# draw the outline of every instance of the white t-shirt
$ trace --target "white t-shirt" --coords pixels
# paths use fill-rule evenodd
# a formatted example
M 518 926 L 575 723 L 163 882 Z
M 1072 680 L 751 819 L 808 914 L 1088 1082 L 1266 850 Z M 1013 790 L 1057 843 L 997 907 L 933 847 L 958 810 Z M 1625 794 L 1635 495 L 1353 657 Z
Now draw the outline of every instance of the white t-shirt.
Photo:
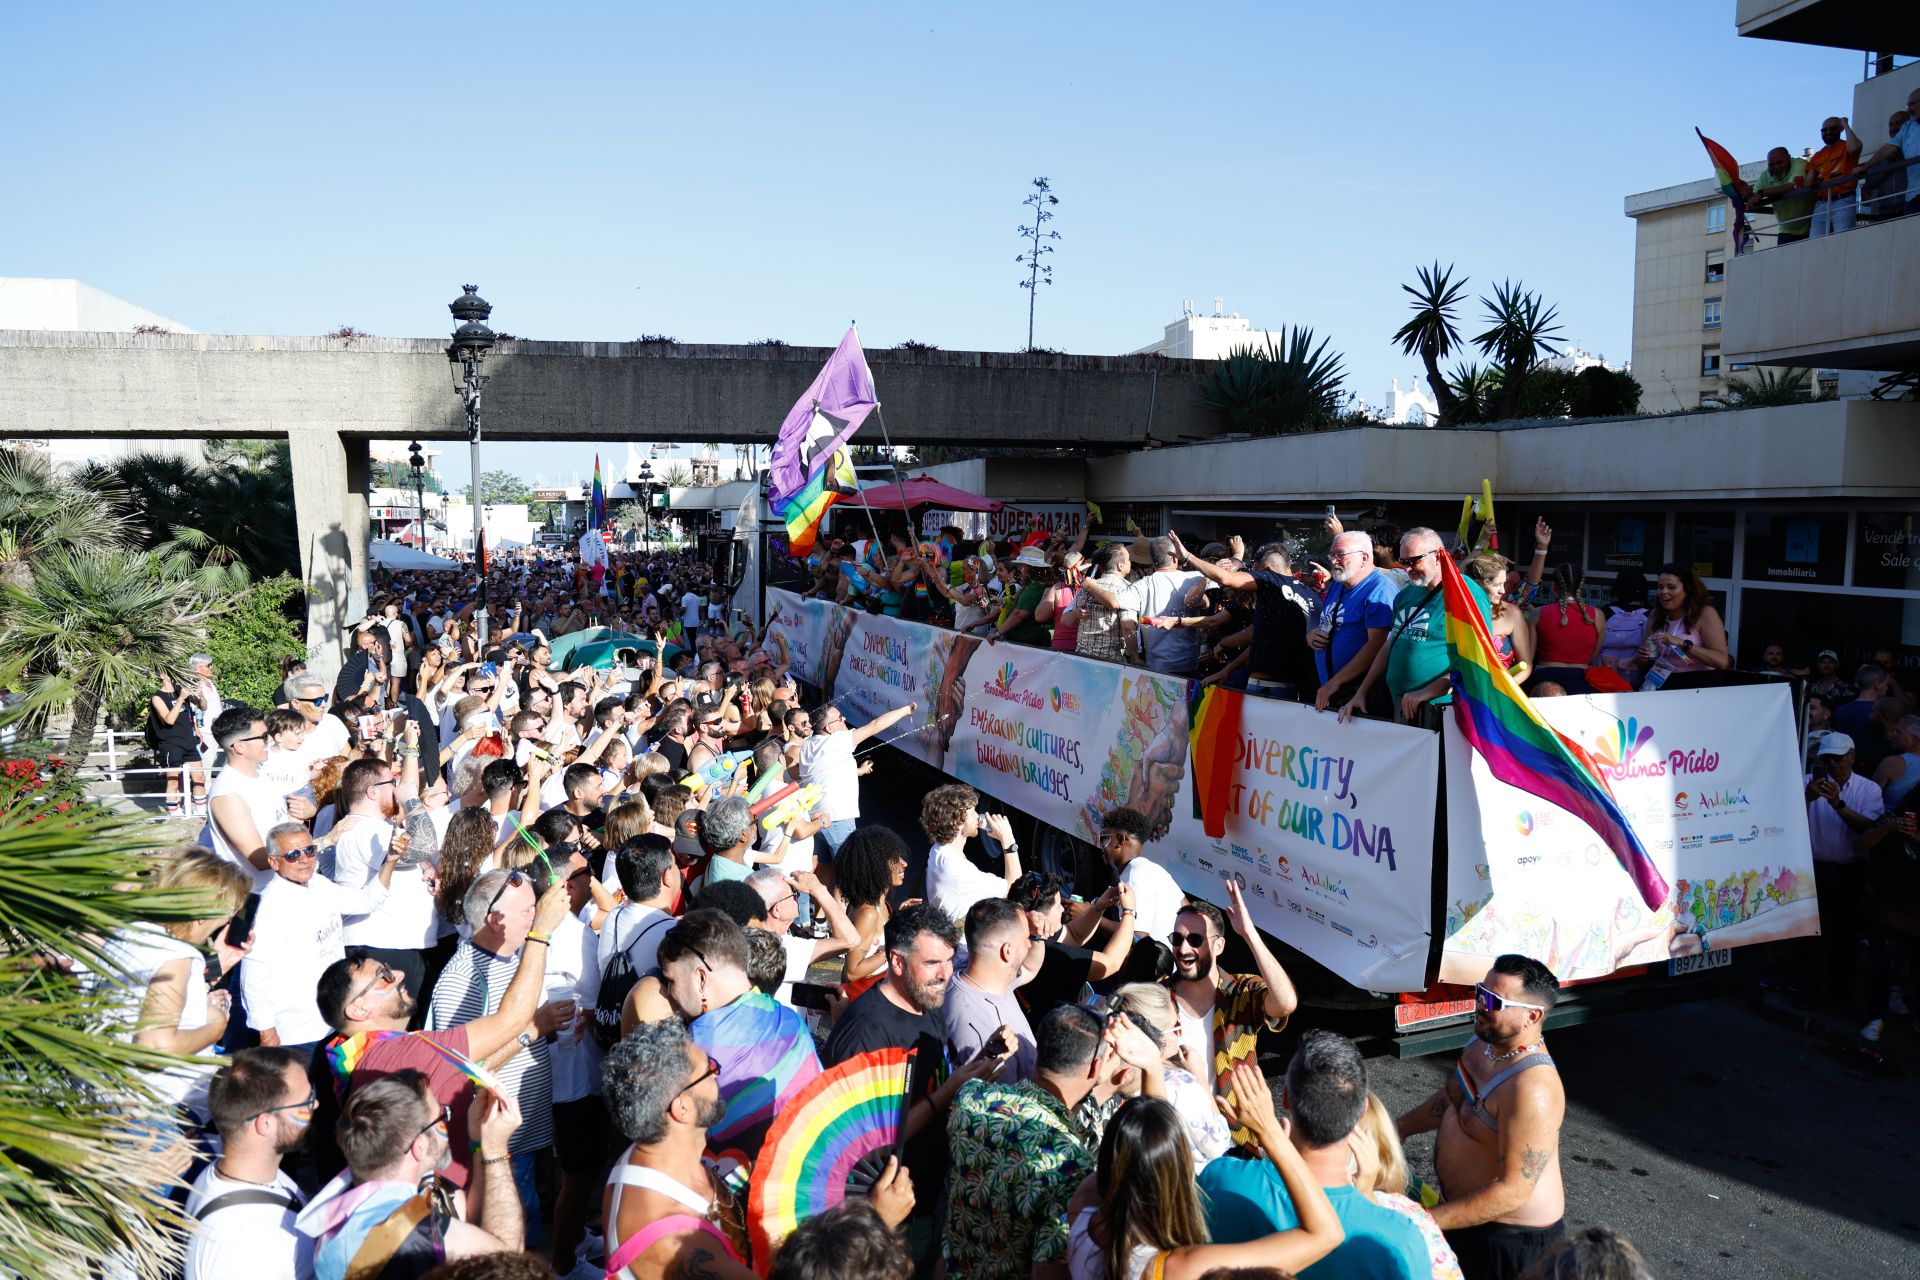
M 1196 1076 L 1211 1090 L 1215 1080 L 1215 1062 L 1213 1042 L 1213 1002 L 1197 1014 L 1189 1015 L 1176 999 L 1174 1002 L 1180 1042 L 1187 1048 L 1189 1061 L 1200 1066 L 1202 1075 Z
M 701 626 L 704 602 L 700 594 L 690 591 L 683 594 L 680 603 L 683 626 L 691 631 Z
M 300 763 L 302 772 L 298 786 L 306 786 L 313 765 L 320 761 L 346 755 L 349 749 L 350 737 L 346 724 L 337 716 L 324 713 L 316 724 L 311 725 L 296 755 Z
M 776 1001 L 793 1009 L 793 983 L 806 981 L 817 942 L 809 938 L 797 938 L 790 935 L 782 935 L 780 939 L 786 958 L 786 968 L 780 985 L 775 992 Z
M 623 906 L 603 923 L 598 942 L 597 963 L 599 978 L 603 980 L 615 954 L 625 953 L 636 975 L 643 975 L 656 966 L 658 946 L 673 926 L 673 918 L 661 909 L 640 903 L 630 903 Z M 596 980 L 595 990 L 597 999 L 599 984 Z
M 824 794 L 820 807 L 834 821 L 856 820 L 860 816 L 858 763 L 854 759 L 855 744 L 851 732 L 843 730 L 809 737 L 801 747 L 797 765 L 798 780 L 803 785 L 820 785 Z
M 256 1030 L 275 1029 L 283 1045 L 311 1044 L 334 1034 L 317 1009 L 316 990 L 319 978 L 328 966 L 344 957 L 344 918 L 364 916 L 377 908 L 388 892 L 376 876 L 361 889 L 345 889 L 317 873 L 304 887 L 277 875 L 262 890 L 251 946 L 241 965 L 240 979 L 248 1025 Z
M 1136 898 L 1136 914 L 1133 930 L 1163 944 L 1175 927 L 1175 920 L 1184 903 L 1183 892 L 1167 871 L 1144 856 L 1138 856 L 1120 874 L 1120 880 L 1133 888 Z
M 120 987 L 119 1004 L 124 1016 L 123 1038 L 130 1041 L 139 1027 L 140 1016 L 152 977 L 161 968 L 177 960 L 186 960 L 186 977 L 177 1029 L 190 1032 L 206 1026 L 209 1020 L 209 991 L 205 978 L 204 958 L 197 948 L 166 933 L 159 925 L 141 922 L 122 931 L 109 940 L 106 950 L 125 973 L 124 984 L 117 973 L 107 980 Z M 219 1064 L 213 1060 L 165 1069 L 142 1071 L 142 1076 L 161 1100 L 184 1105 L 196 1114 L 205 1115 L 206 1085 Z
M 425 881 L 425 863 L 394 869 L 386 898 L 370 913 L 347 918 L 342 936 L 346 945 L 395 949 L 416 949 L 434 946 L 439 933 L 435 900 Z M 354 823 L 336 842 L 331 878 L 341 888 L 363 891 L 377 877 L 395 830 L 389 822 L 365 816 Z
M 598 998 L 601 978 L 596 934 L 576 916 L 568 913 L 555 927 L 549 943 L 540 1004 L 562 999 L 574 999 L 577 1009 L 592 1010 Z M 556 1104 L 601 1094 L 601 1051 L 590 1030 L 578 1031 L 571 1026 L 558 1030 L 551 1049 L 552 1099 Z
M 185 1264 L 185 1280 L 303 1280 L 312 1273 L 313 1238 L 294 1231 L 295 1208 L 252 1203 L 231 1205 L 218 1209 L 196 1224 L 189 1240 Z M 306 1198 L 284 1170 L 278 1170 L 270 1188 L 219 1177 L 217 1161 L 206 1166 L 192 1184 L 184 1211 L 192 1219 L 204 1205 L 230 1193 L 269 1191 L 289 1196 L 298 1205 Z
M 248 860 L 247 851 L 237 850 L 227 841 L 211 813 L 214 799 L 230 795 L 240 797 L 254 823 L 256 834 L 264 845 L 269 829 L 288 819 L 284 793 L 275 779 L 265 776 L 248 776 L 229 764 L 220 771 L 208 792 L 209 816 L 201 844 L 254 877 L 254 889 L 260 889 L 275 876 L 271 869 L 258 869 Z
M 962 837 L 949 845 L 933 845 L 929 852 L 926 875 L 926 897 L 930 904 L 944 911 L 956 922 L 964 922 L 968 909 L 984 898 L 1005 898 L 1008 887 L 1004 877 L 981 870 L 967 858 Z

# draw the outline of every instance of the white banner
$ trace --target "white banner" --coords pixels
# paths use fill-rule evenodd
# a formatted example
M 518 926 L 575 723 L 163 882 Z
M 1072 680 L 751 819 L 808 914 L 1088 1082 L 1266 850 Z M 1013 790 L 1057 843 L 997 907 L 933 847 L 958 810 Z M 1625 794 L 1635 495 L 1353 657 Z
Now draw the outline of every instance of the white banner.
M 1238 883 L 1258 926 L 1362 989 L 1386 992 L 1423 990 L 1431 930 L 1434 810 L 1440 749 L 1436 734 L 1405 726 L 1359 721 L 1341 725 L 1334 716 L 1291 703 L 1243 697 L 1240 731 L 1223 750 L 1233 772 L 1223 838 L 1205 835 L 1195 795 L 1207 780 L 1190 776 L 1183 785 L 1171 844 L 1178 853 L 1160 856 L 1186 892 L 1218 903 L 1226 900 L 1222 879 Z
M 836 606 L 828 601 L 803 597 L 783 589 L 768 589 L 767 605 L 771 613 L 768 626 L 769 638 L 780 634 L 786 641 L 792 671 L 796 678 L 817 688 L 822 687 L 827 669 L 838 666 L 838 644 L 832 646 L 833 660 L 829 663 L 829 637 L 837 631 L 839 641 L 844 642 L 846 631 L 852 624 L 853 611 Z M 836 615 L 845 615 L 844 624 L 836 627 Z
M 1515 951 L 1541 959 L 1562 979 L 1602 976 L 1618 968 L 1817 932 L 1818 916 L 1798 742 L 1788 690 L 1782 685 L 1538 699 L 1533 705 L 1548 723 L 1586 747 L 1607 774 L 1613 793 L 1674 892 L 1658 910 L 1647 910 L 1624 870 L 1588 827 L 1565 811 L 1494 779 L 1448 721 L 1446 735 L 1448 790 L 1448 892 L 1441 980 L 1466 983 L 1480 980 L 1494 956 Z
M 959 512 L 931 507 L 922 512 L 920 525 L 923 538 L 936 539 L 944 526 L 956 526 L 972 542 L 986 537 L 997 541 L 1010 537 L 1023 537 L 1037 527 L 1049 533 L 1062 533 L 1070 538 L 1077 537 L 1085 526 L 1087 513 L 1084 504 L 1023 504 L 1005 506 L 998 512 Z

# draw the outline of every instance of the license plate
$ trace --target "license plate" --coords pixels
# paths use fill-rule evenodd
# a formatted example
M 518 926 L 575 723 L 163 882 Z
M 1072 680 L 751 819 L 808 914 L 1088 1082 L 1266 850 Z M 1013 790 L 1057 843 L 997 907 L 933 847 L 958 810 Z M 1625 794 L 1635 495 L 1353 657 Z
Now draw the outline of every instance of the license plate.
M 1677 976 L 1730 966 L 1732 962 L 1732 954 L 1730 949 L 1708 950 L 1700 954 L 1672 958 L 1669 962 L 1670 976 Z

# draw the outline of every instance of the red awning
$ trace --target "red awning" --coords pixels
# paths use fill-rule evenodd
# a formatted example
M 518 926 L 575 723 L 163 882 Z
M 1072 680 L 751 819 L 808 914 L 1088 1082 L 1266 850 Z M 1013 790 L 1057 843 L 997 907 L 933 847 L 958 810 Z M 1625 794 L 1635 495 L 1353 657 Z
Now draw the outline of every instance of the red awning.
M 902 489 L 904 489 L 906 507 L 911 509 L 928 506 L 976 512 L 996 512 L 1002 509 L 1002 503 L 952 487 L 926 476 L 909 478 L 900 484 L 889 481 L 864 487 L 858 498 L 844 499 L 842 505 L 862 506 L 872 510 L 902 510 Z

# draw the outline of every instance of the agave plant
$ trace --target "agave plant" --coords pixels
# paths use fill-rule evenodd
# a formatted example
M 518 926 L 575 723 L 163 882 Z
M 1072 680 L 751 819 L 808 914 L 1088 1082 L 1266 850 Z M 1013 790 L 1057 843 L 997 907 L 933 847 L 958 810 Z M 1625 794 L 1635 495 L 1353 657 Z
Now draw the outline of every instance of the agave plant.
M 165 1132 L 172 1121 L 143 1081 L 143 1074 L 176 1061 L 114 1033 L 128 1015 L 116 991 L 117 965 L 102 943 L 137 922 L 201 918 L 211 913 L 197 895 L 137 888 L 150 863 L 151 828 L 74 798 L 74 793 L 42 778 L 47 759 L 12 747 L 0 759 L 0 1274 L 81 1280 L 129 1267 L 144 1278 L 176 1273 L 185 1225 L 176 1210 L 150 1193 L 160 1179 L 146 1132 Z
M 1804 403 L 1814 398 L 1809 371 L 1805 369 L 1781 369 L 1759 366 L 1747 376 L 1735 376 L 1727 378 L 1722 402 L 1728 407 L 1766 407 Z
M 1315 342 L 1311 327 L 1283 327 L 1278 345 L 1270 335 L 1264 348 L 1236 347 L 1202 381 L 1201 393 L 1206 404 L 1226 414 L 1236 428 L 1260 436 L 1315 430 L 1336 419 L 1342 398 L 1343 356 L 1328 349 L 1328 338 Z
M 1441 426 L 1451 425 L 1455 416 L 1452 387 L 1440 371 L 1440 362 L 1460 345 L 1456 311 L 1465 294 L 1467 278 L 1452 280 L 1453 265 L 1443 267 L 1436 261 L 1431 268 L 1416 268 L 1419 286 L 1401 285 L 1402 289 L 1414 298 L 1411 306 L 1416 315 L 1395 333 L 1394 337 L 1405 354 L 1418 354 L 1423 362 L 1429 387 L 1435 399 Z
M 1498 419 L 1513 417 L 1526 375 L 1543 355 L 1559 354 L 1560 328 L 1557 322 L 1557 307 L 1546 305 L 1540 296 L 1516 282 L 1504 281 L 1495 286 L 1492 299 L 1482 296 L 1480 301 L 1490 328 L 1473 338 L 1474 344 L 1499 367 L 1501 386 L 1491 416 Z

